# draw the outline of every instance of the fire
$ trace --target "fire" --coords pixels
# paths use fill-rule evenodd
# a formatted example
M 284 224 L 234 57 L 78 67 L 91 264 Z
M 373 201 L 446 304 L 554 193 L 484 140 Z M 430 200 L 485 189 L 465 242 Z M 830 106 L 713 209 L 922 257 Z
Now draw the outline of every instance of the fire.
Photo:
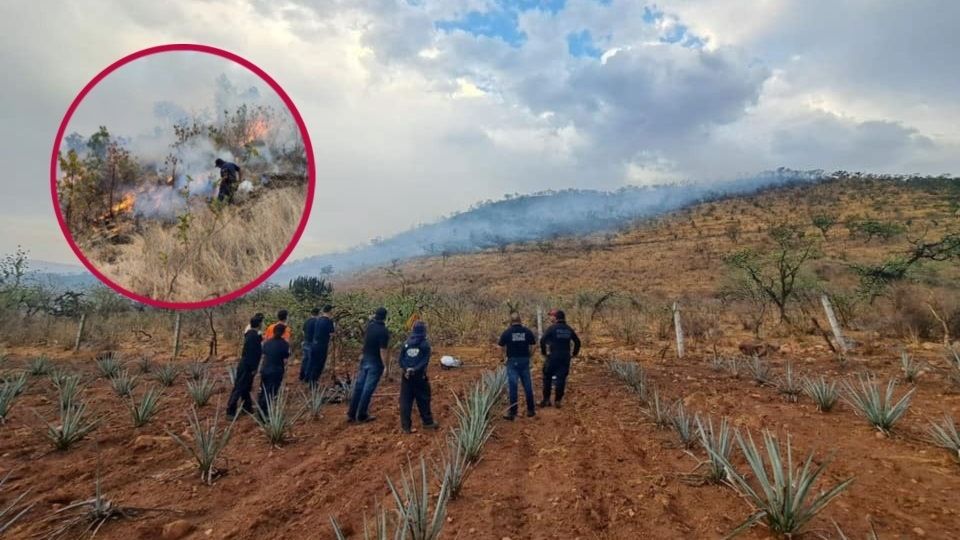
M 262 140 L 269 130 L 269 126 L 267 120 L 264 118 L 260 117 L 251 121 L 247 129 L 247 136 L 244 142 L 246 144 L 260 140 Z
M 117 214 L 124 213 L 128 212 L 132 210 L 135 202 L 135 197 L 133 193 L 127 193 L 121 200 L 112 207 L 113 214 Z

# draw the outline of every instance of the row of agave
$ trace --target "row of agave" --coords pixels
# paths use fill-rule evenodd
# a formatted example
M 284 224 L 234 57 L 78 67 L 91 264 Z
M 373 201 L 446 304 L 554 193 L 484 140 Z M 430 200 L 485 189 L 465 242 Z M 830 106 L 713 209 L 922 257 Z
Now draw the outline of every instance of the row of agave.
M 433 540 L 438 539 L 445 520 L 448 501 L 457 497 L 469 472 L 479 459 L 484 445 L 491 436 L 498 405 L 502 405 L 506 378 L 505 370 L 501 368 L 497 371 L 484 373 L 476 384 L 469 389 L 463 397 L 457 396 L 455 410 L 458 424 L 450 432 L 440 458 L 435 461 L 431 471 L 422 455 L 417 468 L 410 463 L 402 470 L 399 484 L 387 479 L 393 503 L 393 511 L 378 506 L 373 521 L 364 516 L 364 539 L 369 540 Z M 331 523 L 336 539 L 341 540 L 347 538 L 337 520 L 331 516 Z M 431 497 L 431 484 L 438 484 L 436 495 Z

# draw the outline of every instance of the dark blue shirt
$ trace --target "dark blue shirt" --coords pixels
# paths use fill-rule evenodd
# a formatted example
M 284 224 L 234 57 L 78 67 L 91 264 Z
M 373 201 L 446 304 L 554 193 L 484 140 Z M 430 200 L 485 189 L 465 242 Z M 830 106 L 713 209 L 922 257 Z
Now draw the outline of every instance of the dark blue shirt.
M 220 171 L 221 179 L 227 181 L 236 181 L 240 172 L 240 168 L 235 163 L 229 162 L 225 162 L 219 167 Z
M 506 347 L 506 356 L 509 358 L 531 358 L 530 347 L 536 344 L 536 337 L 530 329 L 518 323 L 511 325 L 500 337 L 498 344 Z
M 320 318 L 316 319 L 313 332 L 313 341 L 314 347 L 321 351 L 326 351 L 328 347 L 331 337 L 335 330 L 335 326 L 333 320 L 325 316 L 321 316 Z
M 240 364 L 246 369 L 253 373 L 257 371 L 262 353 L 262 337 L 256 329 L 250 329 L 244 335 L 244 341 L 241 354 Z
M 310 317 L 304 322 L 303 329 L 303 343 L 308 346 L 313 344 L 315 337 L 315 332 L 316 324 L 318 320 L 317 317 Z
M 389 333 L 384 321 L 371 320 L 368 324 L 365 334 L 362 352 L 362 360 L 375 361 L 381 364 L 383 361 L 379 350 L 388 348 L 389 340 Z
M 425 338 L 421 339 L 410 339 L 402 346 L 398 359 L 401 369 L 411 369 L 418 373 L 421 372 L 425 373 L 431 353 L 431 347 L 429 341 Z
M 564 322 L 558 322 L 548 327 L 540 341 L 541 354 L 552 360 L 567 360 L 578 355 L 581 347 L 581 341 L 573 329 Z M 572 342 L 573 348 L 571 353 L 571 344 Z
M 285 369 L 285 365 L 286 359 L 290 357 L 290 350 L 288 342 L 281 338 L 273 338 L 263 343 L 262 349 L 264 358 L 260 373 L 282 373 Z

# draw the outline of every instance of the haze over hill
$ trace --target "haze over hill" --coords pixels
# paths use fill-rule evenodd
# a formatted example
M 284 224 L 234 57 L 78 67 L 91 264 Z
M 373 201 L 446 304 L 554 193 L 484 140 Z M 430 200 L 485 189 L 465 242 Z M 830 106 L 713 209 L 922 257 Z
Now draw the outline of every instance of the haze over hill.
M 626 187 L 613 191 L 574 189 L 541 192 L 525 195 L 509 195 L 498 201 L 484 201 L 463 212 L 456 213 L 440 221 L 420 226 L 385 239 L 375 239 L 369 244 L 349 250 L 319 255 L 288 262 L 272 276 L 271 282 L 284 283 L 297 276 L 352 272 L 368 267 L 425 256 L 442 256 L 504 247 L 508 244 L 581 235 L 616 229 L 625 224 L 641 218 L 657 216 L 701 201 L 753 192 L 760 189 L 796 182 L 810 182 L 829 177 L 821 170 L 800 171 L 781 168 L 750 177 L 718 183 L 690 183 Z

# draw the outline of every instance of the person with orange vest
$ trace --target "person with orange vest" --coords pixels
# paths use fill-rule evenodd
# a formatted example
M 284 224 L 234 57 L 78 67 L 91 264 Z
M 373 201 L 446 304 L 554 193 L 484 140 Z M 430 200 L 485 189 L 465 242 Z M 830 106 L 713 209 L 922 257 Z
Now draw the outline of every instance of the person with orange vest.
M 278 311 L 277 316 L 278 321 L 267 326 L 264 332 L 264 334 L 268 339 L 274 335 L 274 328 L 278 325 L 282 324 L 285 327 L 281 338 L 289 343 L 291 338 L 291 333 L 290 326 L 287 324 L 288 312 L 285 308 Z

